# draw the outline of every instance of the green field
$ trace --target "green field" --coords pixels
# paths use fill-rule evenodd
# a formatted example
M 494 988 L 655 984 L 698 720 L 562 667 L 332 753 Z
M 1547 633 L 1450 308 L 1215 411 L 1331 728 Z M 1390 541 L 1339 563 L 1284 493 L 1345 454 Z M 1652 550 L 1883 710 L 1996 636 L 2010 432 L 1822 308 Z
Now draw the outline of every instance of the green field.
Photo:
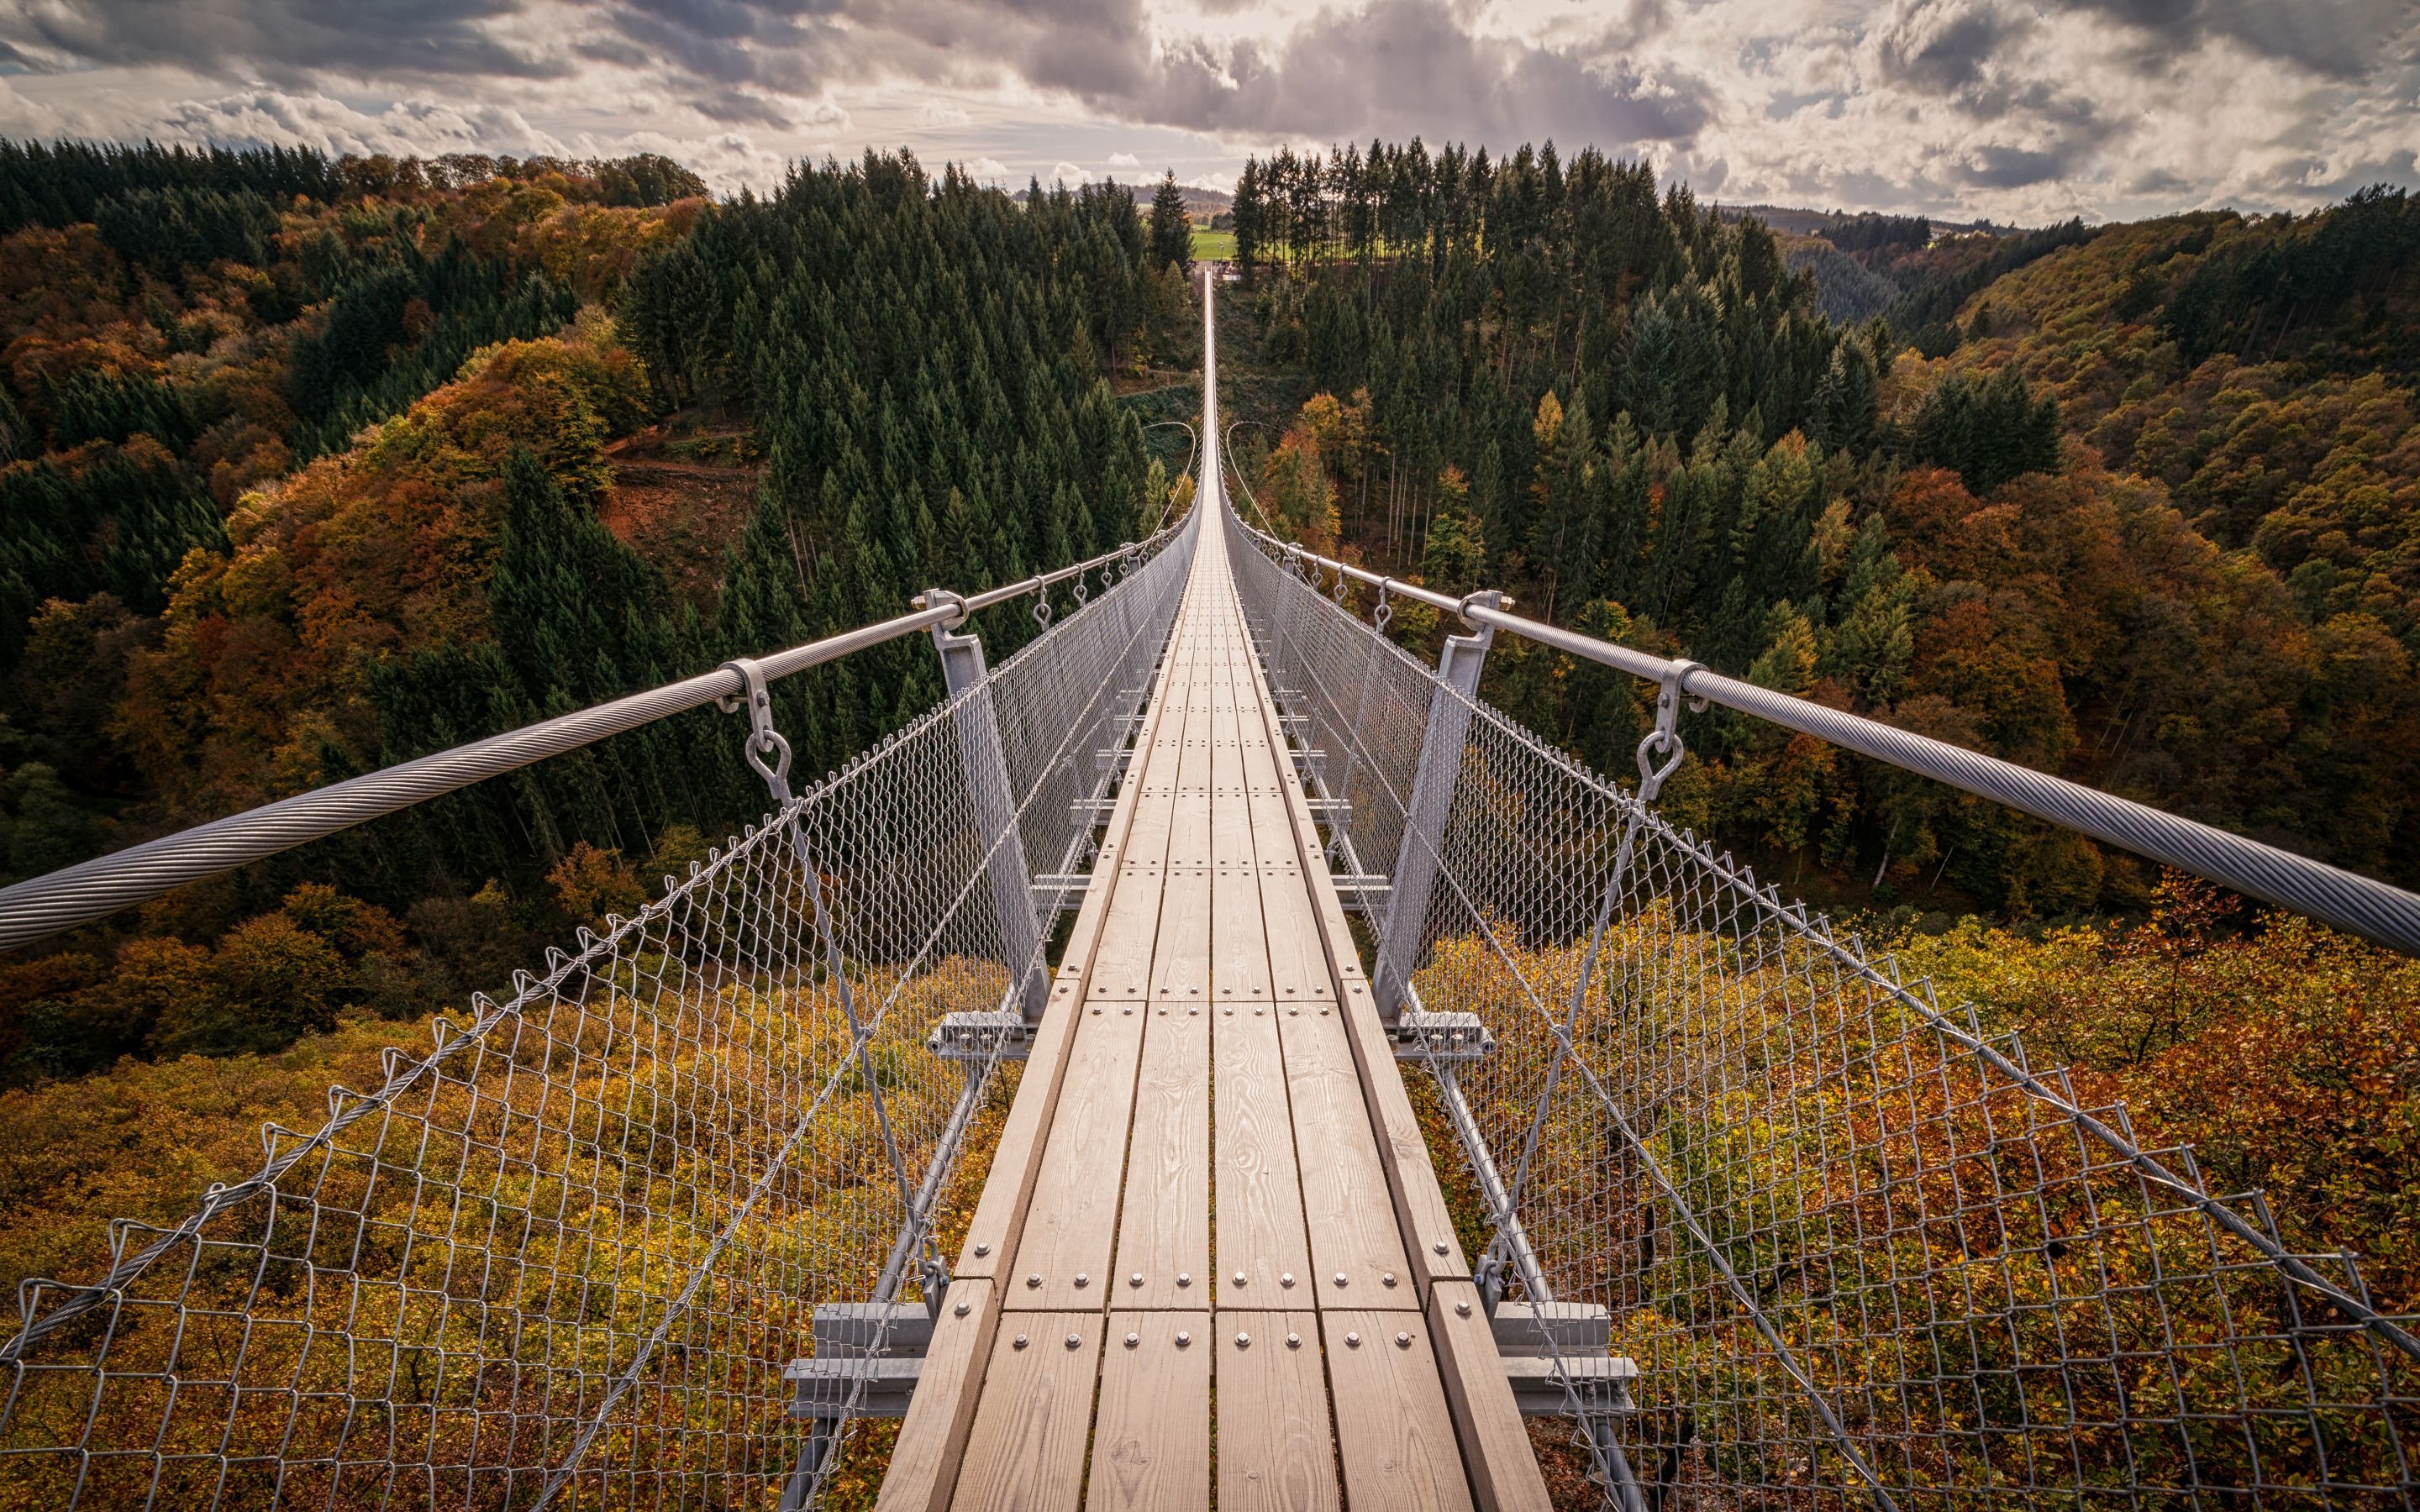
M 1232 261 L 1235 253 L 1235 239 L 1232 232 L 1196 230 L 1191 231 L 1191 255 L 1195 260 Z

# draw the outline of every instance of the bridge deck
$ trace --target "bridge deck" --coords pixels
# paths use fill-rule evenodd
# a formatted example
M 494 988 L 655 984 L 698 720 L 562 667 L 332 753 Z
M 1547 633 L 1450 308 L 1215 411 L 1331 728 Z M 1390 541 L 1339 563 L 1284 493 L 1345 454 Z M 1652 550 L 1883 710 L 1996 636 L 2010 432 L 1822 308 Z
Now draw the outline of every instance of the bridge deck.
M 1236 601 L 1221 531 L 1205 521 L 1185 599 L 1093 877 L 970 1231 L 878 1505 L 886 1509 L 1189 1508 L 1249 1509 L 1544 1507 L 1546 1495 L 1350 937 Z

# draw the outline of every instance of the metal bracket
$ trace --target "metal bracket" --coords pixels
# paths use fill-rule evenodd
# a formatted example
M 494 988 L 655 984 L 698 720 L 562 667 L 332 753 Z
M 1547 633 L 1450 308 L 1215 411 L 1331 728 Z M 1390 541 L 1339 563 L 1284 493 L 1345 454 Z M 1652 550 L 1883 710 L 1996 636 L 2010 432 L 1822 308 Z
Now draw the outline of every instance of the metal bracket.
M 760 775 L 778 802 L 787 805 L 792 795 L 785 778 L 794 759 L 790 746 L 773 726 L 769 694 L 759 664 L 751 658 L 737 658 L 721 663 L 721 669 L 736 672 L 743 680 L 744 693 L 718 697 L 717 704 L 725 714 L 747 710 L 751 727 L 742 750 L 750 766 Z
M 1641 803 L 1653 803 L 1665 780 L 1675 772 L 1686 755 L 1685 744 L 1677 732 L 1677 721 L 1689 672 L 1704 670 L 1702 663 L 1685 660 L 1673 663 L 1662 682 L 1657 700 L 1655 727 L 1639 743 L 1637 754 L 1640 781 L 1637 795 Z M 1694 706 L 1702 712 L 1704 701 L 1698 701 Z
M 1389 1027 L 1397 1060 L 1468 1064 L 1481 1060 L 1495 1049 L 1495 1040 L 1476 1012 L 1433 1012 L 1406 1008 Z

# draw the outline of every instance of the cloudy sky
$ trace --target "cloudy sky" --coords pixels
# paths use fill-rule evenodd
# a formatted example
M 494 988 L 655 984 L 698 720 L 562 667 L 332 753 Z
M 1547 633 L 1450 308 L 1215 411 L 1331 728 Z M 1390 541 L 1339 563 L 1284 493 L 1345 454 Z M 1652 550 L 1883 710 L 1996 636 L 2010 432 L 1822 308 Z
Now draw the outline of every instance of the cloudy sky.
M 1544 139 L 1637 157 L 1724 201 L 1911 210 L 2033 224 L 2071 214 L 2113 219 L 2196 206 L 2306 208 L 2370 182 L 2420 183 L 2420 4 L 2412 0 L 0 0 L 0 134 L 312 145 L 334 152 L 671 153 L 725 190 L 771 182 L 786 160 L 902 146 L 1004 182 L 1153 176 L 1229 188 L 1247 152 L 1382 137 L 1507 145 Z

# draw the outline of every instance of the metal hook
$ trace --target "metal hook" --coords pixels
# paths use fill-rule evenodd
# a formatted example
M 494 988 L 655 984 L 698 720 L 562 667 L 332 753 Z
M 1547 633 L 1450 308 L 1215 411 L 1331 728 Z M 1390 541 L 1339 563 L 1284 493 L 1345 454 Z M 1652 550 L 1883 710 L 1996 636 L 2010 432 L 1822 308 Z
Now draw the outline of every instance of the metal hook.
M 748 658 L 736 658 L 721 664 L 722 669 L 737 672 L 743 681 L 744 694 L 720 696 L 716 702 L 726 713 L 738 712 L 744 707 L 749 716 L 751 728 L 743 745 L 743 753 L 750 766 L 759 774 L 779 802 L 787 803 L 791 796 L 785 779 L 793 760 L 791 747 L 773 726 L 769 695 L 758 662 Z
M 1394 615 L 1388 594 L 1392 579 L 1382 579 L 1377 591 L 1377 594 L 1372 616 L 1373 628 L 1383 633 Z
M 1639 743 L 1637 754 L 1640 776 L 1637 796 L 1641 803 L 1653 803 L 1665 780 L 1674 773 L 1686 755 L 1685 744 L 1676 729 L 1686 676 L 1693 671 L 1703 670 L 1702 664 L 1691 660 L 1672 663 L 1659 688 L 1655 726 Z M 1655 758 L 1660 754 L 1663 758 L 1659 766 Z
M 1047 589 L 1045 588 L 1032 612 L 1033 617 L 1040 627 L 1047 631 L 1051 625 L 1054 612 L 1047 596 Z

